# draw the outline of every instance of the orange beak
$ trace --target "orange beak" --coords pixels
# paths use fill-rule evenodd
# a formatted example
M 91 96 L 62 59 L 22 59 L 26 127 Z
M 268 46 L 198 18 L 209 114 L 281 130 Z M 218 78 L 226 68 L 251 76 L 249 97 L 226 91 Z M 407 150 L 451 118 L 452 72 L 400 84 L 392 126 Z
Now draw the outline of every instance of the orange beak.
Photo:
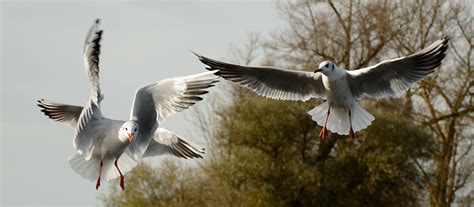
M 314 73 L 321 72 L 321 69 L 316 69 L 314 72 Z
M 133 132 L 132 134 L 128 134 L 128 138 L 129 142 L 132 142 L 134 136 Z

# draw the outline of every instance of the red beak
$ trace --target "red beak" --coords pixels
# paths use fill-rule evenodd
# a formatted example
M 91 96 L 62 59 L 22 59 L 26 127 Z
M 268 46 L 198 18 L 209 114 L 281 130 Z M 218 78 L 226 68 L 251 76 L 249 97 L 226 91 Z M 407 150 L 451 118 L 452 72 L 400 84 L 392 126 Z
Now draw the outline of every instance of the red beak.
M 128 138 L 129 142 L 132 142 L 134 134 L 132 133 L 133 134 L 128 134 Z
M 314 73 L 321 72 L 321 69 L 316 69 L 314 72 Z

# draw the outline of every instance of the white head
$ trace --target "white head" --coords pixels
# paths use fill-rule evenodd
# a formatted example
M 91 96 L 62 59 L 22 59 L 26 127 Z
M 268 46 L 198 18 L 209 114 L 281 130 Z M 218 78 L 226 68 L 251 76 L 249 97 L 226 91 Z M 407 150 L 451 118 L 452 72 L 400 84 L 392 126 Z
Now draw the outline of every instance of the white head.
M 334 72 L 334 71 L 336 67 L 334 63 L 330 61 L 322 61 L 324 62 L 320 63 L 318 69 L 315 70 L 314 73 L 320 72 L 327 76 L 329 74 L 333 72 Z
M 138 124 L 134 121 L 126 121 L 121 127 L 119 131 L 119 139 L 123 142 L 124 142 L 128 139 L 129 142 L 133 142 L 132 141 L 137 132 L 138 134 Z

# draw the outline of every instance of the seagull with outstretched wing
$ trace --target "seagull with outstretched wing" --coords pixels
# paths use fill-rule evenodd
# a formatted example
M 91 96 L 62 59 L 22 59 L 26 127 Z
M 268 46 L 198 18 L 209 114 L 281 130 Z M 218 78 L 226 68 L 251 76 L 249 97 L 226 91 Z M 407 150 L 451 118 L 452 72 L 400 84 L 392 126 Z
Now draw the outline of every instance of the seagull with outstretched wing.
M 203 149 L 192 145 L 172 132 L 160 127 L 161 122 L 167 117 L 188 108 L 201 100 L 203 95 L 207 93 L 207 89 L 217 82 L 218 77 L 213 75 L 213 72 L 207 72 L 184 77 L 170 78 L 141 87 L 135 93 L 130 120 L 124 121 L 106 118 L 101 111 L 100 104 L 103 98 L 99 85 L 99 66 L 100 44 L 103 32 L 99 28 L 99 20 L 96 20 L 87 36 L 84 48 L 84 60 L 86 71 L 92 86 L 89 99 L 83 107 L 52 102 L 42 99 L 38 100 L 38 105 L 46 116 L 56 121 L 66 123 L 75 129 L 75 134 L 73 144 L 77 153 L 70 158 L 69 162 L 72 168 L 84 178 L 92 181 L 96 179 L 96 190 L 100 185 L 101 177 L 107 181 L 120 176 L 120 187 L 124 189 L 124 174 L 132 169 L 137 164 L 136 160 L 140 158 L 169 154 L 182 158 L 202 158 Z
M 338 134 L 347 135 L 352 139 L 355 133 L 369 126 L 375 118 L 356 102 L 365 95 L 377 98 L 395 95 L 407 90 L 412 84 L 420 80 L 440 66 L 448 46 L 449 38 L 446 37 L 435 42 L 426 48 L 414 54 L 404 57 L 384 61 L 376 65 L 365 68 L 350 71 L 342 69 L 332 62 L 328 61 L 322 62 L 314 72 L 307 72 L 281 69 L 270 67 L 250 67 L 222 62 L 196 54 L 201 62 L 207 65 L 207 69 L 211 71 L 217 71 L 215 74 L 225 79 L 235 82 L 252 90 L 259 95 L 272 99 L 285 100 L 295 100 L 306 101 L 313 97 L 325 99 L 324 103 L 307 112 L 317 124 L 323 127 L 319 135 L 323 139 L 328 136 L 328 130 Z

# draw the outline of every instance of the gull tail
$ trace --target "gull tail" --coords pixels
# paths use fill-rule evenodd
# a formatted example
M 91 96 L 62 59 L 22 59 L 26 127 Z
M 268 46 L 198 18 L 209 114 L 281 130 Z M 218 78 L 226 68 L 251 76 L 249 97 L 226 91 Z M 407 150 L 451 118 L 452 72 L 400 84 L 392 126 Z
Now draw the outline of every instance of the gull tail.
M 329 117 L 327 123 L 327 127 L 329 131 L 342 135 L 348 135 L 350 130 L 349 113 L 348 109 L 344 108 L 331 107 Z M 354 103 L 351 107 L 352 127 L 354 132 L 356 132 L 366 128 L 370 125 L 375 118 L 358 104 Z M 308 113 L 317 124 L 321 126 L 325 126 L 324 125 L 329 107 L 328 101 L 316 107 L 310 111 Z
M 90 181 L 96 181 L 99 175 L 100 165 L 100 159 L 93 157 L 88 160 L 85 159 L 86 155 L 77 153 L 69 159 L 69 163 L 74 171 L 82 177 Z M 101 180 L 105 181 L 109 181 L 114 179 L 120 176 L 120 175 L 114 164 L 115 159 L 104 159 L 103 162 L 101 177 Z M 123 175 L 124 175 L 131 170 L 137 165 L 137 162 L 131 158 L 127 152 L 122 154 L 117 163 L 120 170 Z
M 74 171 L 82 177 L 90 181 L 94 181 L 98 178 L 100 161 L 101 160 L 93 158 L 88 160 L 85 159 L 86 155 L 85 153 L 81 154 L 77 153 L 69 159 L 69 163 Z

